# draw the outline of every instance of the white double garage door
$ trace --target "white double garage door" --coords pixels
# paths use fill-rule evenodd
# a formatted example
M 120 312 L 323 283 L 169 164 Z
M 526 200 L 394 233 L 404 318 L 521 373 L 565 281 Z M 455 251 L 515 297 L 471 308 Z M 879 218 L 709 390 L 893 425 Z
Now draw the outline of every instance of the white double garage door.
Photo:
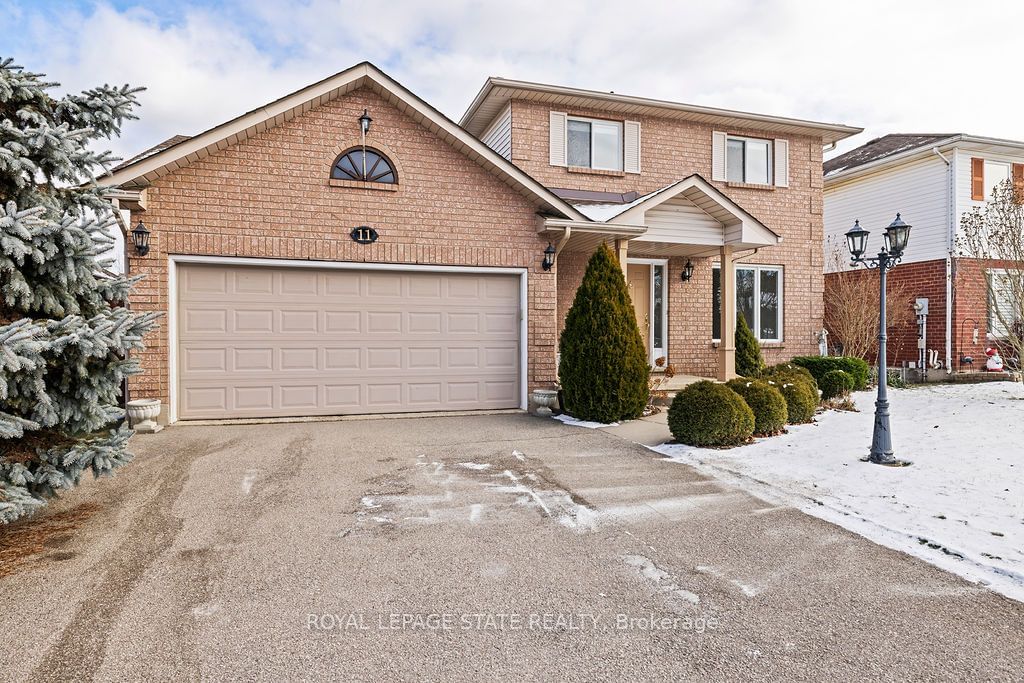
M 522 406 L 522 277 L 518 273 L 309 267 L 181 262 L 171 266 L 176 280 L 174 369 L 177 419 L 310 416 L 517 408 Z

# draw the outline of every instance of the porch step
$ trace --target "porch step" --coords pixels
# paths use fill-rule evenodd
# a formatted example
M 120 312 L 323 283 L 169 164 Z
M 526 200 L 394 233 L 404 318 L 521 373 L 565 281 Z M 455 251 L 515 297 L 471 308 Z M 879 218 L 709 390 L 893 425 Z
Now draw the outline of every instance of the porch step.
M 665 406 L 670 405 L 672 400 L 678 392 L 688 385 L 698 381 L 705 380 L 717 381 L 712 378 L 682 374 L 677 374 L 672 377 L 667 379 L 653 390 L 659 394 L 653 401 L 654 405 Z M 659 376 L 661 373 L 653 373 L 652 376 Z

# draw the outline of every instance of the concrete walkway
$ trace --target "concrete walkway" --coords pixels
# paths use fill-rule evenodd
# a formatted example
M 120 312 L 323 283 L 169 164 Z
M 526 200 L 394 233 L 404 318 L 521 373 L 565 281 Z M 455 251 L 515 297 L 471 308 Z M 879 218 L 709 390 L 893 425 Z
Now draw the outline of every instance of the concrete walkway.
M 667 407 L 663 407 L 660 412 L 650 416 L 624 422 L 614 426 L 600 427 L 601 431 L 629 442 L 649 446 L 657 446 L 673 439 L 667 424 Z
M 139 457 L 113 478 L 89 483 L 59 500 L 37 517 L 0 529 L 0 670 L 5 681 L 506 679 L 527 680 L 1015 680 L 1024 666 L 1024 606 L 798 511 L 772 505 L 602 431 L 576 428 L 526 415 L 485 416 L 264 425 L 174 426 L 134 442 Z

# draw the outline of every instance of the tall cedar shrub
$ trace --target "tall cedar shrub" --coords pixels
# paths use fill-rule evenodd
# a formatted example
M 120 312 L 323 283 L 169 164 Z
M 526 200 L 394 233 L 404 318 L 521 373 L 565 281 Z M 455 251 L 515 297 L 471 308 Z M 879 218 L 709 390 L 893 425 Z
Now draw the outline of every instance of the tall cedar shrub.
M 765 364 L 758 341 L 749 327 L 743 315 L 738 313 L 735 334 L 735 358 L 737 374 L 746 377 L 756 377 L 764 370 Z
M 559 377 L 562 388 L 566 411 L 579 419 L 606 423 L 639 417 L 647 404 L 649 369 L 646 347 L 641 336 L 622 270 L 615 256 L 607 245 L 602 244 L 592 256 L 571 308 L 568 313 L 560 340 L 560 356 Z
M 760 436 L 771 436 L 784 432 L 788 419 L 787 405 L 784 397 L 776 386 L 760 379 L 738 377 L 726 383 L 728 387 L 740 395 L 751 409 L 755 417 L 754 434 Z
M 703 380 L 689 385 L 675 395 L 668 412 L 667 421 L 672 436 L 680 443 L 701 447 L 725 447 L 739 445 L 749 440 L 755 427 L 755 417 L 752 410 L 740 395 L 724 384 Z
M 128 352 L 142 347 L 142 337 L 153 325 L 156 313 L 134 313 L 124 306 L 134 281 L 108 271 L 115 218 L 94 177 L 115 160 L 107 153 L 92 151 L 90 144 L 118 135 L 122 121 L 133 117 L 138 88 L 104 86 L 78 94 L 52 95 L 55 84 L 0 58 L 0 349 L 0 523 L 10 522 L 41 507 L 50 496 L 76 485 L 85 471 L 104 476 L 131 458 L 126 446 L 132 431 L 124 424 L 119 391 L 124 378 L 141 370 Z

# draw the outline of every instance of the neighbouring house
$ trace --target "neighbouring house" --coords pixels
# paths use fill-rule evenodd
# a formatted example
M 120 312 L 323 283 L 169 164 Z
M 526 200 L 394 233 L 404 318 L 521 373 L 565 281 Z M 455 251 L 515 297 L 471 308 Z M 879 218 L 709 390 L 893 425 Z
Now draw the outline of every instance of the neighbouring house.
M 956 248 L 961 216 L 990 199 L 994 186 L 1004 181 L 1024 182 L 1024 142 L 961 134 L 891 134 L 876 139 L 824 163 L 826 287 L 835 282 L 835 271 L 850 268 L 843 234 L 859 219 L 861 226 L 874 233 L 868 252 L 881 248 L 881 234 L 898 211 L 913 226 L 902 262 L 888 274 L 890 283 L 901 283 L 909 299 L 895 304 L 910 307 L 919 299 L 927 299 L 927 314 L 919 337 L 920 319 L 915 315 L 904 316 L 908 323 L 890 333 L 889 360 L 892 365 L 929 363 L 950 372 L 984 367 L 984 349 L 999 337 L 999 323 L 991 314 L 986 278 L 1006 264 L 958 257 Z M 876 274 L 864 272 L 865 287 L 875 286 Z M 976 359 L 973 367 L 961 364 L 964 356 Z
M 733 331 L 737 308 L 760 336 L 769 362 L 816 351 L 822 320 L 822 149 L 859 128 L 490 78 L 458 125 L 369 63 L 363 63 L 193 137 L 175 137 L 116 168 L 101 181 L 112 186 L 110 200 L 151 231 L 148 254 L 129 246 L 128 271 L 144 275 L 132 307 L 167 311 L 166 323 L 141 357 L 146 372 L 131 379 L 132 396 L 162 398 L 166 420 L 525 408 L 529 390 L 555 385 L 558 335 L 590 254 L 602 241 L 614 245 L 626 274 L 652 362 L 664 356 L 679 372 L 726 378 L 734 373 Z

